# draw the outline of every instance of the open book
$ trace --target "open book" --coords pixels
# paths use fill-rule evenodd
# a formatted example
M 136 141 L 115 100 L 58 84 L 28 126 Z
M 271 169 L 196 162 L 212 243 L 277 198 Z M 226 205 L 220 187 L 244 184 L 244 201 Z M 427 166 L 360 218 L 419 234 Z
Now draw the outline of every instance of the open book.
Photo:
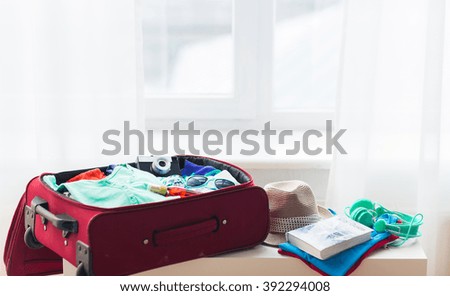
M 334 217 L 322 220 L 304 227 L 296 229 L 286 233 L 286 240 L 293 245 L 315 257 L 324 260 L 347 249 L 367 241 L 371 239 L 371 235 L 372 229 L 365 226 L 344 216 L 334 216 Z

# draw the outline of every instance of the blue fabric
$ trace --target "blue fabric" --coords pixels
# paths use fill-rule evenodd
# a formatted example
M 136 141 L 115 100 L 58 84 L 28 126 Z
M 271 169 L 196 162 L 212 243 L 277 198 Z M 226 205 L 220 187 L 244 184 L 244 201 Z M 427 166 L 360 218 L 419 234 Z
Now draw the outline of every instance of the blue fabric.
M 371 240 L 344 251 L 325 260 L 321 260 L 303 251 L 287 242 L 279 245 L 280 248 L 284 251 L 292 253 L 317 267 L 317 268 L 330 275 L 337 276 L 344 276 L 356 262 L 373 246 L 377 243 L 389 237 L 390 233 L 386 232 L 380 233 L 373 231 Z
M 195 164 L 187 160 L 185 162 L 185 165 L 181 172 L 183 177 L 194 175 L 205 175 L 217 169 L 211 166 L 204 166 Z
M 112 164 L 108 166 L 106 170 L 106 175 L 107 175 L 111 174 L 116 166 L 115 164 Z

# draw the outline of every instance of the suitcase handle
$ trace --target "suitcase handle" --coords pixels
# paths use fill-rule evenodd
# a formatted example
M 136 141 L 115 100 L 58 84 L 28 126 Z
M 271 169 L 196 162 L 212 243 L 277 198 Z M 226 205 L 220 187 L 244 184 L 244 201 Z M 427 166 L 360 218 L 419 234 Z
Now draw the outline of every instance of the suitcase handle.
M 153 242 L 155 246 L 166 246 L 182 241 L 194 238 L 212 233 L 218 230 L 219 224 L 217 216 L 213 218 L 193 224 L 186 226 L 179 227 L 161 231 L 155 231 L 153 234 Z
M 60 214 L 56 215 L 48 210 L 48 202 L 41 198 L 37 196 L 31 201 L 31 207 L 35 213 L 40 215 L 42 223 L 45 225 L 48 221 L 57 228 L 63 231 L 63 237 L 66 237 L 70 233 L 78 233 L 78 224 L 77 220 L 66 214 Z

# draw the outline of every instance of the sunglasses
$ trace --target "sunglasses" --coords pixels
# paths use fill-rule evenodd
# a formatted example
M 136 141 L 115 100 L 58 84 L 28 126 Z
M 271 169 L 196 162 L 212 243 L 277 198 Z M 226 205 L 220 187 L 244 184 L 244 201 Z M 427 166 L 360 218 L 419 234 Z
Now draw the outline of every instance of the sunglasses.
M 190 176 L 186 181 L 187 186 L 192 187 L 198 187 L 206 184 L 211 181 L 214 181 L 214 183 L 217 189 L 220 189 L 236 185 L 234 183 L 228 180 L 224 179 L 208 179 L 207 177 L 203 176 Z

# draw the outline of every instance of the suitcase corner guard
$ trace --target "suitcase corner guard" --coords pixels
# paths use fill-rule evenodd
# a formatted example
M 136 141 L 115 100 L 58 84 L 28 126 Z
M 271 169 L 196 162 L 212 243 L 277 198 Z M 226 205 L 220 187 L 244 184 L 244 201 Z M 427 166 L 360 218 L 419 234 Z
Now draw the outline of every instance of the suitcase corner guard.
M 92 268 L 92 264 L 90 247 L 84 243 L 80 241 L 77 241 L 76 246 L 76 260 L 77 264 L 76 273 L 77 276 L 91 276 L 93 275 Z

